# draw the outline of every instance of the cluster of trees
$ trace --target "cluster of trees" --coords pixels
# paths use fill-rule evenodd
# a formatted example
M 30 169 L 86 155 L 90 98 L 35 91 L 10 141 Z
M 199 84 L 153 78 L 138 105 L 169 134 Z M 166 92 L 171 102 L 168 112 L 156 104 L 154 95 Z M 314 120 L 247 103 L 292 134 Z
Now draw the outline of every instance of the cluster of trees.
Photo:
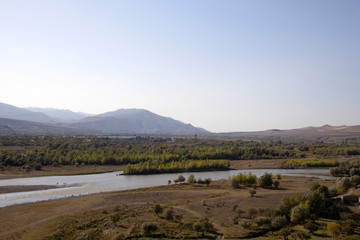
M 328 226 L 329 233 L 340 235 L 350 235 L 354 233 L 355 229 L 359 224 L 358 222 L 359 218 L 356 214 L 352 213 L 348 207 L 336 204 L 331 198 L 333 196 L 327 187 L 316 183 L 311 186 L 310 191 L 304 194 L 300 194 L 292 198 L 287 197 L 283 198 L 276 209 L 257 210 L 252 208 L 248 210 L 248 219 L 245 219 L 240 222 L 241 226 L 250 230 L 249 236 L 255 236 L 262 235 L 269 231 L 279 230 L 278 234 L 285 239 L 293 232 L 290 227 L 301 223 L 308 232 L 297 232 L 292 234 L 300 234 L 303 236 L 294 236 L 295 239 L 310 239 L 312 233 L 319 229 L 320 225 L 316 221 L 320 218 L 324 218 L 337 220 L 336 224 L 336 228 L 330 224 Z
M 291 167 L 335 167 L 339 165 L 339 163 L 337 160 L 333 159 L 293 159 L 291 160 L 286 160 L 282 167 L 286 167 L 284 168 Z
M 194 175 L 190 175 L 188 178 L 187 182 L 190 184 L 204 184 L 209 185 L 212 181 L 212 179 L 210 178 L 205 178 L 204 180 L 200 178 L 196 179 Z
M 266 173 L 260 177 L 258 178 L 254 175 L 250 173 L 246 174 L 240 173 L 230 178 L 229 179 L 230 183 L 233 188 L 238 188 L 241 186 L 255 186 L 257 185 L 264 188 L 273 186 L 277 188 L 279 186 L 280 182 L 276 180 L 281 180 L 281 175 L 276 173 L 275 177 L 275 181 L 273 180 L 274 176 L 270 173 Z
M 360 175 L 360 162 L 358 159 L 357 161 L 353 161 L 345 162 L 342 163 L 337 167 L 330 168 L 330 174 L 337 177 L 342 176 L 351 176 Z
M 230 165 L 229 160 L 184 160 L 182 161 L 173 161 L 169 162 L 155 161 L 148 161 L 140 163 L 134 164 L 128 164 L 124 170 L 124 174 L 128 175 L 141 174 L 147 174 L 168 173 L 172 173 L 190 171 L 199 171 L 220 170 L 229 169 Z
M 226 159 L 231 160 L 254 159 L 269 159 L 304 158 L 307 156 L 337 156 L 360 155 L 360 145 L 358 142 L 344 143 L 322 143 L 312 142 L 304 143 L 300 142 L 294 143 L 284 143 L 280 141 L 274 142 L 273 141 L 263 142 L 235 140 L 197 139 L 177 138 L 177 139 L 154 137 L 138 137 L 134 139 L 110 139 L 87 136 L 82 137 L 26 136 L 4 136 L 0 138 L 0 165 L 7 166 L 35 166 L 37 163 L 43 166 L 50 165 L 79 165 L 83 164 L 112 165 L 120 164 L 137 163 L 156 160 L 166 162 L 189 160 L 216 159 L 214 160 Z

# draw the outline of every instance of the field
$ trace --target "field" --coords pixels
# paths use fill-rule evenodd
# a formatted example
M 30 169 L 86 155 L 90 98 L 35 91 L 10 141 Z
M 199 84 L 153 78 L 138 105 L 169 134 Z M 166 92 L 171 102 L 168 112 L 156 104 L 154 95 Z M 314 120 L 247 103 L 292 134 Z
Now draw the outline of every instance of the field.
M 148 222 L 152 222 L 160 226 L 153 234 L 153 238 L 164 238 L 165 235 L 174 238 L 196 239 L 201 238 L 214 238 L 221 235 L 227 239 L 237 239 L 248 231 L 235 222 L 247 217 L 247 213 L 250 208 L 262 209 L 275 208 L 283 197 L 292 197 L 299 193 L 306 192 L 311 184 L 319 180 L 299 177 L 283 177 L 279 189 L 270 188 L 270 189 L 257 188 L 255 197 L 251 197 L 247 188 L 233 189 L 226 180 L 213 182 L 209 186 L 199 185 L 182 184 L 120 192 L 97 194 L 88 196 L 74 197 L 65 199 L 13 206 L 0 209 L 0 239 L 115 239 L 116 235 L 120 240 L 123 235 L 134 239 L 141 238 L 141 224 Z M 202 234 L 195 231 L 192 227 L 193 223 L 204 217 L 208 218 L 215 228 L 213 232 Z M 156 216 L 152 211 L 153 203 L 158 203 L 164 208 L 164 212 Z M 165 219 L 165 212 L 170 208 L 175 212 L 175 219 L 170 221 Z M 320 183 L 330 186 L 334 182 L 324 181 Z M 275 239 L 271 234 L 260 239 Z M 323 236 L 316 239 L 328 239 L 327 233 Z

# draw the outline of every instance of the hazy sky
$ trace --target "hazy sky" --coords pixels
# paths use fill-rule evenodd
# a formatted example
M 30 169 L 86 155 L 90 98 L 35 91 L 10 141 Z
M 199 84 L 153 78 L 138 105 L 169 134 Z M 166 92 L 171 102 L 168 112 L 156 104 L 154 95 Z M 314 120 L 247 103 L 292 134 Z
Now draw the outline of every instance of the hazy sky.
M 288 1 L 250 0 L 222 1 L 198 0 L 164 1 L 114 1 L 64 0 L 60 1 L 0 0 L 0 101 L 20 107 L 46 107 L 61 108 L 92 113 L 100 113 L 121 108 L 142 108 L 214 131 L 230 131 L 261 130 L 275 128 L 284 129 L 327 124 L 338 125 L 359 125 L 360 119 L 360 1 L 306 0 Z

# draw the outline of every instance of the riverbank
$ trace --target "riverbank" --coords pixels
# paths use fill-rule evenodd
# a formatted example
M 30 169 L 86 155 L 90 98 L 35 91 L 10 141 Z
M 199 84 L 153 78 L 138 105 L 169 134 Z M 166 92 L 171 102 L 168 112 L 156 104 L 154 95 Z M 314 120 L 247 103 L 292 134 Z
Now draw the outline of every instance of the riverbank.
M 125 169 L 126 165 L 88 165 L 80 166 L 64 165 L 59 167 L 49 166 L 43 166 L 41 170 L 37 171 L 37 170 L 26 171 L 23 167 L 13 167 L 7 166 L 0 170 L 0 180 L 7 179 L 17 178 L 36 177 L 47 176 L 76 175 L 91 174 L 111 172 L 123 170 Z M 230 160 L 230 165 L 231 169 L 235 169 L 239 170 L 244 169 L 265 169 L 263 168 L 272 169 L 281 168 L 281 164 L 286 159 L 263 159 L 261 160 Z
M 10 193 L 19 192 L 35 191 L 40 190 L 45 190 L 50 189 L 59 188 L 58 186 L 48 185 L 23 185 L 19 186 L 0 186 L 0 194 Z
M 209 186 L 201 185 L 180 184 L 117 192 L 112 192 L 33 203 L 0 208 L 0 239 L 42 239 L 48 236 L 52 239 L 57 237 L 64 238 L 71 236 L 81 236 L 85 238 L 100 239 L 112 239 L 120 234 L 128 236 L 135 236 L 140 224 L 147 222 L 155 222 L 161 226 L 162 231 L 166 231 L 176 237 L 191 238 L 198 238 L 197 233 L 190 227 L 186 225 L 200 218 L 207 217 L 217 230 L 213 236 L 222 235 L 228 239 L 237 238 L 246 230 L 234 223 L 234 219 L 241 213 L 244 217 L 250 208 L 275 208 L 283 197 L 292 197 L 300 193 L 306 192 L 313 182 L 319 182 L 330 187 L 334 182 L 310 178 L 286 176 L 282 178 L 278 189 L 273 188 L 267 189 L 257 187 L 255 197 L 250 197 L 249 188 L 232 189 L 227 180 L 214 181 Z M 152 213 L 152 206 L 156 202 L 164 206 L 164 212 L 171 208 L 179 218 L 175 221 L 167 221 L 161 214 L 159 218 Z M 119 219 L 115 218 L 119 214 Z
M 48 176 L 60 176 L 75 175 L 94 174 L 110 172 L 119 171 L 124 169 L 125 165 L 92 165 L 76 166 L 64 165 L 59 167 L 49 166 L 43 166 L 41 170 L 35 170 L 27 171 L 21 167 L 4 167 L 0 172 L 0 180 L 6 179 L 19 178 L 35 177 Z

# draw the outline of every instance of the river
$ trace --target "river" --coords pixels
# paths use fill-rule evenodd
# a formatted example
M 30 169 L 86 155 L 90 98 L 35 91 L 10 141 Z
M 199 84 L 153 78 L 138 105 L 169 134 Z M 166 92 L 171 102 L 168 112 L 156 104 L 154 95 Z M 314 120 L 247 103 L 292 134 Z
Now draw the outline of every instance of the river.
M 54 185 L 60 188 L 23 192 L 19 192 L 0 194 L 0 207 L 10 206 L 11 205 L 35 202 L 91 194 L 104 192 L 128 190 L 156 186 L 167 185 L 168 180 L 174 181 L 181 173 L 185 178 L 192 174 L 197 178 L 212 178 L 212 180 L 228 179 L 228 177 L 241 173 L 251 173 L 259 177 L 266 172 L 274 174 L 278 173 L 282 175 L 313 177 L 324 179 L 334 179 L 333 177 L 321 175 L 329 172 L 329 169 L 253 169 L 249 170 L 238 170 L 222 171 L 200 172 L 175 173 L 167 174 L 141 175 L 130 176 L 128 175 L 118 175 L 123 172 L 114 172 L 98 174 L 59 176 L 33 177 L 29 178 L 18 178 L 14 179 L 0 180 L 0 186 L 42 185 Z

